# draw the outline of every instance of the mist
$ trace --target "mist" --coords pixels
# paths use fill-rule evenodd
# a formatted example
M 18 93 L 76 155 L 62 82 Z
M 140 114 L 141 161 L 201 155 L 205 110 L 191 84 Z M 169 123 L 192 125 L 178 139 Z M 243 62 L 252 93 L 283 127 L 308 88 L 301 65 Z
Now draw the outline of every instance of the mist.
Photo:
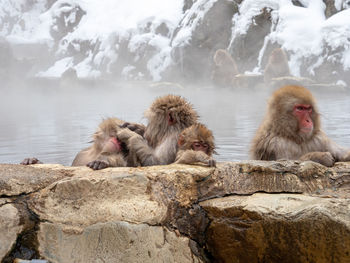
M 94 1 L 34 1 L 29 2 L 23 1 L 8 1 L 0 7 L 0 108 L 0 163 L 18 163 L 24 158 L 34 156 L 46 163 L 55 163 L 70 165 L 77 152 L 88 146 L 97 127 L 104 117 L 117 117 L 126 121 L 148 124 L 142 114 L 156 97 L 167 94 L 181 95 L 191 102 L 200 115 L 200 120 L 214 132 L 218 155 L 214 157 L 219 161 L 236 161 L 249 159 L 250 142 L 264 115 L 268 97 L 281 83 L 266 85 L 263 81 L 264 67 L 271 51 L 277 47 L 283 48 L 288 55 L 288 62 L 294 81 L 308 87 L 316 97 L 322 117 L 322 125 L 328 136 L 341 145 L 350 148 L 349 125 L 348 117 L 350 110 L 349 96 L 350 64 L 348 19 L 344 19 L 350 11 L 346 1 L 336 1 L 326 5 L 321 1 L 299 1 L 297 6 L 290 1 L 267 0 L 263 1 L 226 1 L 222 0 L 174 1 L 150 1 L 148 5 L 135 1 L 108 1 L 104 4 Z M 219 85 L 212 80 L 213 57 L 217 49 L 225 49 L 237 63 L 243 85 Z M 141 5 L 136 11 L 132 5 L 137 3 Z M 312 17 L 318 23 L 307 23 Z
M 0 114 L 1 118 L 0 131 L 0 163 L 19 163 L 23 158 L 35 156 L 46 163 L 55 163 L 70 165 L 75 155 L 82 149 L 89 146 L 93 134 L 103 118 L 114 116 L 129 121 L 147 124 L 147 120 L 143 117 L 143 113 L 156 97 L 167 94 L 174 94 L 183 96 L 192 103 L 194 107 L 199 113 L 201 122 L 205 123 L 214 133 L 218 155 L 214 157 L 219 161 L 236 161 L 249 159 L 249 148 L 250 142 L 264 115 L 268 97 L 271 91 L 260 91 L 232 90 L 208 86 L 190 84 L 181 86 L 173 83 L 100 81 L 82 81 L 73 83 L 56 80 L 34 80 L 10 85 L 6 89 L 2 86 L 4 96 L 0 96 Z M 314 92 L 319 104 L 324 129 L 329 136 L 341 145 L 349 147 L 350 145 L 348 113 L 350 112 L 349 95 L 324 92 L 319 93 Z

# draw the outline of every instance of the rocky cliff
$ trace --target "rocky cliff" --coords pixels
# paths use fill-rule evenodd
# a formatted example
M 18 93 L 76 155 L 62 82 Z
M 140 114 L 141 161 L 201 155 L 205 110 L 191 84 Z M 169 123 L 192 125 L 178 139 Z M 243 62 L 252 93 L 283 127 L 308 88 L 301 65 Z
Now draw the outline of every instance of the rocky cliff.
M 0 164 L 0 257 L 3 262 L 12 262 L 14 258 L 27 259 L 44 259 L 50 262 L 258 262 L 349 262 L 350 254 L 350 164 L 338 162 L 332 169 L 312 162 L 281 161 L 277 162 L 248 161 L 236 163 L 219 163 L 217 168 L 180 165 L 158 166 L 143 168 L 110 168 L 96 172 L 84 167 L 65 167 L 58 165 L 45 165 L 25 166 Z
M 7 59 L 6 44 L 1 41 L 1 37 L 13 45 L 16 60 L 4 63 L 8 67 L 10 62 L 21 68 L 30 68 L 29 75 L 45 77 L 59 77 L 71 74 L 80 78 L 120 78 L 129 80 L 180 81 L 209 81 L 213 65 L 213 54 L 218 48 L 228 50 L 237 63 L 239 71 L 262 74 L 266 65 L 268 56 L 274 48 L 281 47 L 288 53 L 288 63 L 293 76 L 310 78 L 321 83 L 349 85 L 350 55 L 348 48 L 350 44 L 349 22 L 350 4 L 349 0 L 316 0 L 312 1 L 288 0 L 190 0 L 139 2 L 134 0 L 104 1 L 103 5 L 99 1 L 57 0 L 27 1 L 23 0 L 7 0 L 0 7 L 0 57 Z

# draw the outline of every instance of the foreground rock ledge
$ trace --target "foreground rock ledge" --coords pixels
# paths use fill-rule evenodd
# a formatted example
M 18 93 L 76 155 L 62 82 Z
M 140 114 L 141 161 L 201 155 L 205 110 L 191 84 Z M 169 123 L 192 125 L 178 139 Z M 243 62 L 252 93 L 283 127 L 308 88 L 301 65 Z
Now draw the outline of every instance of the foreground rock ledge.
M 65 167 L 58 165 L 40 165 L 26 166 L 1 164 L 0 169 L 0 259 L 4 262 L 12 262 L 14 258 L 30 259 L 41 258 L 53 262 L 282 262 L 350 262 L 350 163 L 337 163 L 332 169 L 312 162 L 281 161 L 276 162 L 248 161 L 219 163 L 217 168 L 183 165 L 174 165 L 139 168 L 113 168 L 97 171 L 84 167 Z

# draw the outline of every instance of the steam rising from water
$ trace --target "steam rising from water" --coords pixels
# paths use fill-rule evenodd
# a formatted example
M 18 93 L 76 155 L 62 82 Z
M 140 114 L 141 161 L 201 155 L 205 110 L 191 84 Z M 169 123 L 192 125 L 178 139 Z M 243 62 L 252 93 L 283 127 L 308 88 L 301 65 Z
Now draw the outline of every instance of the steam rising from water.
M 58 163 L 66 165 L 70 165 L 76 153 L 80 150 L 88 146 L 92 135 L 102 118 L 115 116 L 128 121 L 148 123 L 142 116 L 144 111 L 156 97 L 170 93 L 184 96 L 192 103 L 201 116 L 200 120 L 213 130 L 219 154 L 216 159 L 220 161 L 233 161 L 249 159 L 248 152 L 250 142 L 264 114 L 267 99 L 271 91 L 237 90 L 221 89 L 210 86 L 199 86 L 152 83 L 146 82 L 129 82 L 125 83 L 100 81 L 91 81 L 67 82 L 56 80 L 32 80 L 25 83 L 7 84 L 1 84 L 2 93 L 7 95 L 0 97 L 0 113 L 1 117 L 0 128 L 0 163 L 19 163 L 23 158 L 35 156 L 46 163 Z M 342 93 L 336 94 L 332 93 L 315 93 L 322 116 L 323 127 L 328 135 L 338 143 L 344 146 L 350 147 L 350 124 L 348 117 L 350 110 L 349 95 Z
M 23 16 L 25 27 L 3 28 L 0 33 L 5 38 L 0 40 L 0 117 L 0 163 L 19 163 L 23 158 L 34 156 L 47 163 L 58 163 L 70 165 L 76 153 L 89 145 L 92 135 L 103 118 L 115 116 L 128 121 L 146 123 L 143 113 L 156 97 L 170 93 L 184 96 L 195 106 L 201 117 L 201 121 L 214 131 L 219 161 L 232 161 L 248 159 L 249 144 L 264 115 L 267 99 L 272 91 L 248 89 L 244 90 L 215 88 L 210 85 L 185 85 L 144 82 L 126 82 L 98 80 L 74 80 L 75 73 L 80 77 L 93 76 L 97 69 L 101 70 L 104 61 L 121 60 L 114 71 L 106 66 L 107 72 L 121 72 L 126 76 L 135 69 L 136 75 L 131 79 L 137 79 L 142 72 L 135 68 L 135 64 L 143 65 L 153 79 L 160 79 L 160 73 L 170 64 L 171 48 L 186 46 L 206 13 L 217 0 L 194 1 L 193 5 L 187 12 L 182 12 L 182 1 L 145 1 L 144 5 L 148 7 L 147 12 L 142 7 L 136 10 L 130 1 L 108 1 L 102 5 L 97 1 L 57 1 L 49 8 L 43 3 L 33 2 Z M 309 20 L 309 14 L 320 16 L 323 23 L 308 24 L 309 31 L 318 32 L 322 29 L 324 39 L 335 49 L 348 43 L 348 20 L 343 19 L 350 11 L 345 9 L 326 20 L 323 16 L 323 1 L 317 0 L 312 6 L 310 1 L 304 1 L 307 8 L 295 7 L 290 10 L 291 1 L 265 0 L 261 1 L 245 0 L 239 6 L 240 12 L 235 14 L 231 41 L 243 33 L 265 6 L 273 8 L 272 17 L 276 23 L 280 10 L 285 21 L 269 37 L 289 50 L 297 48 L 289 62 L 293 72 L 298 74 L 300 49 L 310 51 L 305 57 L 317 51 L 308 38 L 314 39 L 305 28 L 305 21 L 299 17 Z M 339 144 L 350 147 L 349 125 L 348 117 L 350 110 L 348 93 L 329 93 L 316 93 L 325 131 Z M 43 76 L 60 76 L 69 67 L 74 70 L 69 73 L 73 79 L 24 79 L 24 76 L 35 76 L 45 67 Z M 118 16 L 119 12 L 125 16 L 127 8 L 138 13 L 127 17 L 135 19 L 124 25 L 129 28 L 117 28 L 124 16 Z M 25 0 L 9 1 L 13 16 L 17 17 Z M 50 57 L 54 52 L 47 49 L 46 43 L 52 41 L 52 32 L 56 32 L 57 57 Z M 350 63 L 350 53 L 345 47 L 341 63 L 346 69 Z M 182 56 L 189 55 L 180 48 L 180 70 L 183 75 L 187 75 Z M 73 24 L 58 31 L 59 17 Z M 259 66 L 256 72 L 261 72 L 262 53 L 256 60 Z M 137 59 L 153 52 L 148 61 L 141 61 Z M 196 49 L 193 49 L 194 56 L 189 59 L 198 63 Z M 135 57 L 129 57 L 122 52 L 131 51 Z M 80 3 L 85 11 L 76 8 L 76 3 Z M 102 43 L 95 48 L 92 44 L 98 40 Z M 13 43 L 12 47 L 8 46 L 5 39 Z M 127 45 L 122 40 L 124 36 L 128 39 Z M 197 71 L 203 75 L 199 64 Z M 155 7 L 162 7 L 155 14 Z M 64 16 L 69 8 L 69 17 Z M 125 9 L 119 8 L 122 2 Z M 172 35 L 177 28 L 177 35 Z M 315 47 L 322 46 L 316 42 Z

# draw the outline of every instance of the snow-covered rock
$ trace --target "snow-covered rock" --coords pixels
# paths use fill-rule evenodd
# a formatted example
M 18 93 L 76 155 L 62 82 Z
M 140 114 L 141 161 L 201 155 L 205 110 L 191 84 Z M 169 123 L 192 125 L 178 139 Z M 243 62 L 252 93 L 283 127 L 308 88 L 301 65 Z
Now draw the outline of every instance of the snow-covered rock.
M 312 78 L 320 82 L 335 83 L 341 81 L 349 84 L 350 56 L 350 2 L 346 0 L 246 0 L 242 1 L 226 0 L 170 0 L 166 1 L 158 0 L 145 1 L 135 0 L 106 1 L 52 0 L 33 1 L 17 0 L 0 0 L 0 35 L 13 45 L 15 57 L 36 57 L 34 70 L 30 74 L 45 77 L 59 77 L 69 69 L 74 69 L 80 78 L 108 77 L 128 79 L 168 80 L 173 79 L 196 79 L 209 80 L 213 54 L 217 48 L 226 48 L 237 62 L 240 72 L 263 73 L 267 58 L 273 47 L 282 47 L 288 54 L 288 62 L 293 76 Z M 18 54 L 15 50 L 19 46 L 39 46 L 38 51 Z M 50 56 L 43 50 L 43 44 L 48 48 Z

